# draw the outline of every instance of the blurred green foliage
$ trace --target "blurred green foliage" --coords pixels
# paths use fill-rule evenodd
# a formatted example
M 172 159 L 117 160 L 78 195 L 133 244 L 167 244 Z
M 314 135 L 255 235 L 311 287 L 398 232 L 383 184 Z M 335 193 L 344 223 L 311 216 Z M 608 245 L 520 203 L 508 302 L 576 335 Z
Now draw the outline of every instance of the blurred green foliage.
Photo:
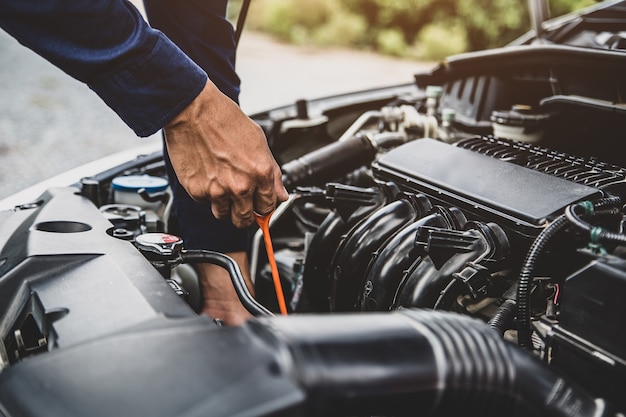
M 330 46 L 340 46 L 371 50 L 381 53 L 410 58 L 436 60 L 456 53 L 502 46 L 520 36 L 531 28 L 527 1 L 511 0 L 252 0 L 246 23 L 247 28 L 265 32 L 290 43 Z M 594 4 L 597 0 L 550 0 L 549 6 L 552 16 L 558 16 Z M 231 0 L 229 7 L 230 18 L 235 22 L 242 0 Z

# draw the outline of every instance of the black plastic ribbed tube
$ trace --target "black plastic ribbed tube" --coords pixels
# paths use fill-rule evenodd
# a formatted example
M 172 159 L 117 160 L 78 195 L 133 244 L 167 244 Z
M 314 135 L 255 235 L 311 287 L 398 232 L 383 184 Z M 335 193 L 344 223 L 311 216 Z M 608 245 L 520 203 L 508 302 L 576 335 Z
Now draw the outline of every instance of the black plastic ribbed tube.
M 504 340 L 486 324 L 470 317 L 448 312 L 405 309 L 388 313 L 356 313 L 337 315 L 310 315 L 264 318 L 247 322 L 248 329 L 275 347 L 278 369 L 297 383 L 306 394 L 304 408 L 307 416 L 392 415 L 396 416 L 415 415 L 545 416 L 562 417 L 596 417 L 616 415 L 603 400 L 599 400 L 564 380 L 546 364 L 527 352 Z
M 531 329 L 530 292 L 535 265 L 539 256 L 542 254 L 545 248 L 554 235 L 569 223 L 564 214 L 558 217 L 539 234 L 533 243 L 526 257 L 520 272 L 517 291 L 518 325 L 518 345 L 522 348 L 528 350 L 532 350 Z

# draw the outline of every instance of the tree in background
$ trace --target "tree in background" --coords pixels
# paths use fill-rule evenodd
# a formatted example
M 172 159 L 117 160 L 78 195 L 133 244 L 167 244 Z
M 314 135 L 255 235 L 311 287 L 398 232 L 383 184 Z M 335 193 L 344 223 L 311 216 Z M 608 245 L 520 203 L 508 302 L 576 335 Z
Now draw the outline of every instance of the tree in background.
M 340 46 L 371 50 L 386 54 L 411 58 L 437 60 L 456 53 L 502 46 L 520 36 L 531 28 L 527 2 L 516 0 L 252 0 L 247 24 L 248 28 L 265 32 L 291 43 L 327 46 Z M 550 0 L 550 8 L 554 17 L 594 4 L 596 0 Z M 237 11 L 240 0 L 231 0 L 231 11 Z

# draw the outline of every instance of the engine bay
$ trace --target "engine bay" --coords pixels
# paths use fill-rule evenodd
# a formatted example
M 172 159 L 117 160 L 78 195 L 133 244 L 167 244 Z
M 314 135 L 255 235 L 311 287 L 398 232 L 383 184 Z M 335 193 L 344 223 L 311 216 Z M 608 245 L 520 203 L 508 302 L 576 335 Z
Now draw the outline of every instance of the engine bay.
M 536 45 L 525 48 L 475 54 L 454 58 L 428 74 L 415 76 L 422 96 L 401 96 L 389 104 L 363 113 L 347 130 L 352 135 L 282 165 L 286 180 L 295 196 L 274 226 L 284 242 L 283 251 L 277 251 L 284 278 L 288 276 L 292 309 L 298 313 L 320 313 L 389 311 L 413 308 L 449 311 L 481 319 L 508 340 L 529 351 L 596 395 L 609 395 L 624 408 L 621 393 L 625 390 L 626 339 L 619 335 L 626 316 L 618 296 L 625 288 L 623 247 L 624 227 L 625 159 L 618 145 L 624 136 L 623 89 L 623 53 L 601 57 L 613 61 L 610 65 L 598 65 L 599 52 L 549 45 Z M 260 261 L 257 274 L 267 280 L 267 268 Z
M 429 73 L 415 75 L 415 83 L 318 100 L 306 101 L 252 116 L 263 128 L 281 168 L 290 197 L 276 209 L 270 224 L 289 317 L 274 317 L 279 309 L 261 233 L 254 228 L 249 255 L 257 295 L 253 300 L 240 284 L 237 268 L 218 254 L 184 252 L 184 243 L 176 239 L 161 153 L 143 156 L 66 188 L 52 189 L 35 201 L 0 214 L 2 253 L 0 260 L 0 415 L 18 415 L 23 411 L 53 410 L 52 415 L 72 415 L 62 403 L 75 401 L 78 412 L 94 407 L 86 398 L 77 399 L 71 394 L 95 374 L 106 386 L 102 401 L 113 401 L 125 385 L 115 372 L 130 378 L 136 403 L 98 406 L 123 415 L 167 415 L 190 405 L 222 415 L 398 415 L 419 404 L 425 415 L 501 415 L 619 415 L 626 410 L 626 310 L 626 220 L 623 200 L 626 196 L 626 159 L 622 150 L 626 112 L 621 98 L 626 91 L 626 57 L 621 50 L 581 48 L 602 34 L 583 26 L 559 34 L 561 44 L 528 44 L 452 57 Z M 224 329 L 199 315 L 200 292 L 192 264 L 200 260 L 219 263 L 229 270 L 242 300 L 258 319 L 240 329 Z M 28 390 L 45 383 L 53 384 L 48 394 L 60 400 L 30 407 Z M 85 366 L 79 376 L 67 377 L 62 367 Z M 225 386 L 225 399 L 220 407 L 213 395 Z M 102 364 L 108 354 L 114 370 L 107 375 Z M 203 381 L 197 391 L 186 382 Z M 171 388 L 159 387 L 158 378 Z

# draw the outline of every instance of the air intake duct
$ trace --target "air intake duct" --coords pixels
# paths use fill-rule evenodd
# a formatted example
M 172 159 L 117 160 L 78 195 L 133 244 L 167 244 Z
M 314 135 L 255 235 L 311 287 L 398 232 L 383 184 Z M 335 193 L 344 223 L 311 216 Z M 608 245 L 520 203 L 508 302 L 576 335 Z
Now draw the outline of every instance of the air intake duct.
M 616 415 L 603 400 L 597 400 L 575 386 L 571 386 L 540 360 L 503 339 L 483 322 L 464 316 L 446 312 L 407 309 L 384 314 L 378 313 L 343 314 L 331 317 L 319 315 L 264 318 L 248 323 L 256 334 L 275 346 L 282 374 L 289 376 L 306 394 L 304 408 L 307 416 L 330 415 L 392 415 L 451 416 L 455 415 L 584 417 Z
M 283 182 L 286 188 L 291 191 L 296 186 L 310 186 L 314 185 L 321 186 L 328 182 L 338 179 L 346 173 L 357 169 L 364 165 L 368 165 L 374 160 L 377 150 L 373 143 L 365 135 L 357 135 L 345 140 L 329 144 L 285 164 L 281 167 L 283 174 Z

